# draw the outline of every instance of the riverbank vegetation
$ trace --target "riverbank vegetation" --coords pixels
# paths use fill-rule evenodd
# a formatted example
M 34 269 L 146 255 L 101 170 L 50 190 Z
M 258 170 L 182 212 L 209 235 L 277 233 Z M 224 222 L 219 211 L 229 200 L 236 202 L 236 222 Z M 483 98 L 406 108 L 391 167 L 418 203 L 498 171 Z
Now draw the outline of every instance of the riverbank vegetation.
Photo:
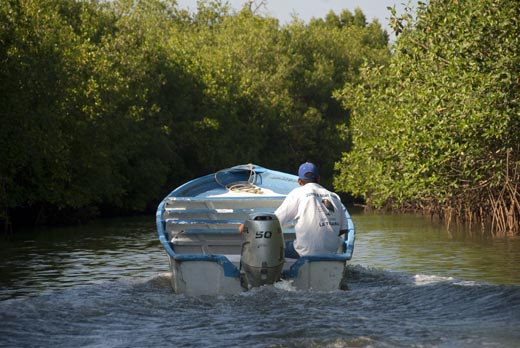
M 251 162 L 282 171 L 295 172 L 301 161 L 314 160 L 323 167 L 323 178 L 332 178 L 334 163 L 349 146 L 350 138 L 340 136 L 340 129 L 348 126 L 349 114 L 332 95 L 333 91 L 357 80 L 362 63 L 385 64 L 389 59 L 388 36 L 377 21 L 368 23 L 362 11 L 345 11 L 306 23 L 296 18 L 289 24 L 280 24 L 276 19 L 261 15 L 262 8 L 249 1 L 239 12 L 233 12 L 224 1 L 201 1 L 197 10 L 191 14 L 172 1 L 148 0 L 81 1 L 72 0 L 8 0 L 0 2 L 0 215 L 33 224 L 79 221 L 100 213 L 113 215 L 154 209 L 165 194 L 185 181 L 229 166 Z
M 335 178 L 336 187 L 362 196 L 370 207 L 427 211 L 444 219 L 447 224 L 462 223 L 492 230 L 499 234 L 518 234 L 520 225 L 520 173 L 519 169 L 520 119 L 520 8 L 516 0 L 470 0 L 465 1 L 430 1 L 428 5 L 420 4 L 415 20 L 407 14 L 395 22 L 398 39 L 389 65 L 363 68 L 359 83 L 350 83 L 337 95 L 353 113 L 350 132 L 354 141 L 353 150 L 345 152 L 337 166 L 339 173 Z
M 237 164 L 252 163 L 293 173 L 301 161 L 311 160 L 320 164 L 325 185 L 334 189 L 361 199 L 367 208 L 425 212 L 443 218 L 449 226 L 457 223 L 480 227 L 504 234 L 518 234 L 520 224 L 519 159 L 520 129 L 519 99 L 520 81 L 520 10 L 516 0 L 432 0 L 405 14 L 394 14 L 392 21 L 397 40 L 393 43 L 377 21 L 368 22 L 361 10 L 332 13 L 305 23 L 296 17 L 287 25 L 262 13 L 262 2 L 248 2 L 236 13 L 223 1 L 200 1 L 194 13 L 181 8 L 172 0 L 89 0 L 5 0 L 0 3 L 0 222 L 9 218 L 33 224 L 82 221 L 98 214 L 113 215 L 152 210 L 168 191 L 189 179 Z

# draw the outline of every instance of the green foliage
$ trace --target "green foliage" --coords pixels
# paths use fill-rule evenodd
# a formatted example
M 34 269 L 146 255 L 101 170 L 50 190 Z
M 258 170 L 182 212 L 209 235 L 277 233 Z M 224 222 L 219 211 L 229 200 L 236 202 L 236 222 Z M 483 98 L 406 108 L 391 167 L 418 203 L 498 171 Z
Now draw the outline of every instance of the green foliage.
M 350 84 L 336 96 L 353 109 L 353 151 L 345 154 L 337 166 L 340 173 L 336 181 L 337 187 L 361 196 L 376 207 L 426 207 L 446 217 L 448 221 L 454 216 L 471 223 L 476 218 L 497 223 L 497 204 L 502 204 L 510 213 L 513 222 L 507 229 L 517 230 L 520 207 L 518 203 L 519 192 L 514 188 L 519 179 L 517 171 L 520 117 L 519 109 L 520 43 L 520 10 L 516 1 L 507 0 L 469 1 L 431 1 L 428 5 L 420 4 L 415 21 L 409 15 L 395 22 L 400 34 L 389 66 L 363 69 L 360 85 Z
M 7 0 L 0 3 L 0 164 L 0 209 L 35 211 L 41 222 L 76 211 L 132 212 L 154 207 L 167 191 L 191 178 L 233 165 L 252 162 L 293 173 L 301 161 L 313 160 L 322 165 L 324 177 L 332 177 L 333 164 L 350 145 L 350 138 L 341 131 L 348 127 L 350 115 L 331 94 L 346 83 L 358 81 L 362 62 L 385 64 L 389 58 L 388 37 L 377 22 L 367 23 L 362 11 L 342 12 L 335 25 L 315 19 L 307 25 L 295 18 L 291 24 L 281 27 L 276 19 L 258 15 L 249 3 L 235 14 L 225 1 L 199 1 L 196 13 L 191 14 L 177 7 L 176 1 L 149 0 L 143 1 Z

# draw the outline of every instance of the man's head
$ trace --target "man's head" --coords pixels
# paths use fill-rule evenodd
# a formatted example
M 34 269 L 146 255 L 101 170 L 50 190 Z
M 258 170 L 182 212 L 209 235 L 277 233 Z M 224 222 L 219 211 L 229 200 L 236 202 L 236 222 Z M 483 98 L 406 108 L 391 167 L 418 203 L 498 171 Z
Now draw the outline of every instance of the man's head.
M 302 164 L 301 164 L 299 168 L 298 175 L 299 179 L 305 184 L 305 183 L 314 182 L 319 182 L 320 177 L 318 167 L 314 164 L 310 162 L 306 162 Z

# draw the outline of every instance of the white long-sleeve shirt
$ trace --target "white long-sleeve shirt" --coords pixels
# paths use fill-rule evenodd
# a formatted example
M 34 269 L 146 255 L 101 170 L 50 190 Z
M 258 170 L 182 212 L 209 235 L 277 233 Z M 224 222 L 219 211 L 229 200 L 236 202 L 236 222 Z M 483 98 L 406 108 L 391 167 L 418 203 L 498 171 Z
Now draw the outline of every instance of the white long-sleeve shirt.
M 341 201 L 338 195 L 329 191 L 316 183 L 308 183 L 297 188 L 290 192 L 275 213 L 281 225 L 284 226 L 294 221 L 296 237 L 294 244 L 295 249 L 300 256 L 320 254 L 336 254 L 344 238 L 338 236 L 340 230 L 347 230 L 348 226 Z

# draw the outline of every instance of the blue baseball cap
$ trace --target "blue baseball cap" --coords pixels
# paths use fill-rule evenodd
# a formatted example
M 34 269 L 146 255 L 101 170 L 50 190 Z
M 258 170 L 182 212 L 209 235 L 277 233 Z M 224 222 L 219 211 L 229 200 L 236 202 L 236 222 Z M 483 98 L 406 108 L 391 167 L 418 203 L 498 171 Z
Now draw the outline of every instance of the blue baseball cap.
M 300 165 L 298 173 L 299 178 L 303 180 L 316 180 L 319 176 L 319 171 L 317 166 L 310 162 L 307 162 Z

